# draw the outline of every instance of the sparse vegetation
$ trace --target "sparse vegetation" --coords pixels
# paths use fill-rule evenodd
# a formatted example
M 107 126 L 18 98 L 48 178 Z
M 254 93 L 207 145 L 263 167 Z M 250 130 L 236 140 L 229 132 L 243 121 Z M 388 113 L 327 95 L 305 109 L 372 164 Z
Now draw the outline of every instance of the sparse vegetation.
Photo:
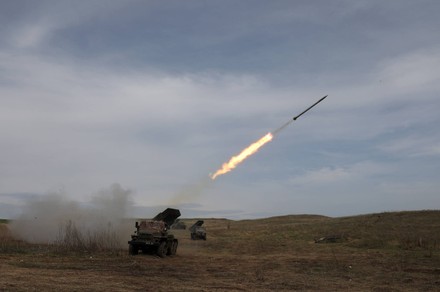
M 5 223 L 0 223 L 0 253 L 23 253 L 27 251 L 29 246 L 27 243 L 17 239 L 13 238 Z
M 93 232 L 89 231 L 85 232 L 80 230 L 75 224 L 75 223 L 69 220 L 65 225 L 60 227 L 58 236 L 54 244 L 55 250 L 60 253 L 73 252 L 85 252 L 116 251 L 121 249 L 118 234 L 111 228 L 104 228 Z
M 419 290 L 436 291 L 440 289 L 440 232 L 440 211 L 420 211 L 376 214 L 339 218 L 304 215 L 286 216 L 255 220 L 234 221 L 223 219 L 204 219 L 209 239 L 205 241 L 192 241 L 188 230 L 175 230 L 175 235 L 180 239 L 179 251 L 176 256 L 164 259 L 143 255 L 132 257 L 127 255 L 127 246 L 121 252 L 107 252 L 112 248 L 119 251 L 117 246 L 99 247 L 95 241 L 102 242 L 100 235 L 92 236 L 80 234 L 74 224 L 68 224 L 62 228 L 56 248 L 19 242 L 10 237 L 5 224 L 0 224 L 0 247 L 19 245 L 26 252 L 17 252 L 12 248 L 0 249 L 0 269 L 6 273 L 4 277 L 0 277 L 0 290 L 14 290 L 19 288 L 23 290 L 117 290 L 121 291 L 144 290 L 191 291 L 246 291 L 303 290 L 320 291 L 324 290 L 379 291 L 410 291 Z M 334 234 L 343 235 L 341 241 L 316 244 L 314 238 Z M 194 220 L 183 220 L 188 224 Z M 65 252 L 72 249 L 76 252 Z M 142 282 L 138 279 L 149 279 Z

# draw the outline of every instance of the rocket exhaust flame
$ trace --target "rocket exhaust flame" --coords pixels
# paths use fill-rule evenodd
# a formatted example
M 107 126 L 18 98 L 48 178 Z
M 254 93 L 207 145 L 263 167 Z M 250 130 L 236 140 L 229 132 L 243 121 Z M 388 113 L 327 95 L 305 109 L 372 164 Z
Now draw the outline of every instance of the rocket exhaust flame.
M 209 175 L 213 181 L 218 176 L 226 173 L 230 171 L 243 161 L 248 157 L 256 152 L 264 145 L 273 139 L 274 135 L 278 134 L 282 130 L 294 121 L 295 121 L 300 117 L 319 103 L 329 95 L 326 95 L 320 99 L 301 113 L 293 118 L 277 129 L 271 133 L 270 132 L 246 148 L 239 154 L 237 156 L 233 156 L 228 162 L 223 164 L 221 168 L 214 173 Z
M 253 143 L 242 151 L 241 153 L 236 156 L 233 156 L 228 162 L 223 164 L 222 167 L 213 174 L 210 174 L 211 179 L 213 180 L 218 176 L 226 173 L 232 170 L 233 169 L 244 160 L 251 155 L 258 151 L 263 145 L 267 143 L 273 139 L 273 135 L 270 133 L 268 133 L 257 141 Z

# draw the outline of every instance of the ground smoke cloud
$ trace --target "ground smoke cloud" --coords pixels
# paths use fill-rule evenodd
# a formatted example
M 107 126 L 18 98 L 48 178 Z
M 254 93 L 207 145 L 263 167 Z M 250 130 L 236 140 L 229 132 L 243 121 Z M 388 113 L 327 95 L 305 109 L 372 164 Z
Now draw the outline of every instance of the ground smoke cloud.
M 61 193 L 51 193 L 39 198 L 35 200 L 28 201 L 23 210 L 23 214 L 17 219 L 12 222 L 10 228 L 15 236 L 32 243 L 65 243 L 69 241 L 71 245 L 73 240 L 80 245 L 91 242 L 104 241 L 108 242 L 98 242 L 102 248 L 108 248 L 125 247 L 131 231 L 131 223 L 126 217 L 127 210 L 131 205 L 130 195 L 132 191 L 124 189 L 118 184 L 114 184 L 108 188 L 101 190 L 86 203 L 82 203 L 68 200 L 65 194 Z

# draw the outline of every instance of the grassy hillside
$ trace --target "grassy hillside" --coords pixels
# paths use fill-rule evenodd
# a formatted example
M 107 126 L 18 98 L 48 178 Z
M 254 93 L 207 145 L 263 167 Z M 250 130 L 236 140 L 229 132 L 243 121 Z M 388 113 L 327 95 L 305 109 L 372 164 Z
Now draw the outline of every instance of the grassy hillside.
M 328 290 L 333 291 L 440 291 L 440 211 L 416 211 L 373 214 L 338 218 L 310 215 L 292 215 L 253 220 L 204 219 L 208 237 L 206 241 L 200 240 L 190 240 L 189 230 L 172 230 L 179 239 L 178 255 L 162 259 L 148 255 L 129 256 L 127 250 L 117 251 L 67 251 L 51 245 L 30 245 L 12 238 L 5 225 L 0 223 L 0 270 L 7 272 L 6 277 L 0 277 L 0 290 L 13 290 L 18 287 L 23 290 L 54 290 L 67 291 L 84 289 L 103 291 L 108 290 L 131 291 L 135 290 L 178 291 L 281 291 L 303 290 L 314 291 Z M 337 236 L 336 242 L 315 243 L 315 239 L 330 236 Z M 181 219 L 189 228 L 197 219 Z
M 429 250 L 440 249 L 440 211 L 415 211 L 413 212 L 395 212 L 335 218 L 313 215 L 293 215 L 254 220 L 231 221 L 224 219 L 205 219 L 205 225 L 211 238 L 216 240 L 206 245 L 213 249 L 219 248 L 217 243 L 221 243 L 220 248 L 227 250 L 237 250 L 236 247 L 247 241 L 246 249 L 271 246 L 271 250 L 265 252 L 281 252 L 286 249 L 297 248 L 309 244 L 319 238 L 327 236 L 336 236 L 341 239 L 336 241 L 343 246 L 357 248 L 403 249 L 424 249 Z M 185 220 L 189 226 L 196 220 Z

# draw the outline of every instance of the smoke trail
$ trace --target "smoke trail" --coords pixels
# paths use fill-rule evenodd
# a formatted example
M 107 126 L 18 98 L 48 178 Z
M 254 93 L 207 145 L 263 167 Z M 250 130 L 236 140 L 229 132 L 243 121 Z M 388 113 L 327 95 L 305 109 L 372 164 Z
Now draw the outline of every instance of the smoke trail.
M 186 186 L 172 198 L 169 202 L 170 205 L 178 206 L 179 205 L 190 202 L 196 199 L 202 195 L 202 192 L 208 188 L 212 181 L 212 180 L 206 177 L 201 179 L 196 183 L 189 185 Z
M 270 141 L 281 131 L 315 106 L 327 97 L 327 94 L 298 115 L 294 117 L 278 128 L 271 133 L 270 132 L 243 150 L 237 155 L 232 157 L 228 162 L 224 163 L 221 168 L 217 170 L 214 174 L 209 174 L 210 180 L 215 180 L 218 176 L 226 173 L 230 171 L 235 168 L 248 157 L 256 152 L 264 145 Z M 180 193 L 174 197 L 171 203 L 175 204 L 179 204 L 186 200 L 197 197 L 201 194 L 202 190 L 208 186 L 209 181 L 202 180 L 199 183 L 185 189 Z
M 272 132 L 273 133 L 273 137 L 274 136 L 280 132 L 282 130 L 292 123 L 295 120 L 291 119 L 290 120 L 280 127 Z
M 18 237 L 32 243 L 54 243 L 60 235 L 60 230 L 67 226 L 74 226 L 77 231 L 81 234 L 91 236 L 101 233 L 104 231 L 114 234 L 121 247 L 125 247 L 131 231 L 131 223 L 126 220 L 127 210 L 131 205 L 130 195 L 132 191 L 124 189 L 118 184 L 113 184 L 110 188 L 104 189 L 99 192 L 86 204 L 73 201 L 68 199 L 65 193 L 51 193 L 37 199 L 27 201 L 20 217 L 12 221 L 10 228 L 13 234 Z

